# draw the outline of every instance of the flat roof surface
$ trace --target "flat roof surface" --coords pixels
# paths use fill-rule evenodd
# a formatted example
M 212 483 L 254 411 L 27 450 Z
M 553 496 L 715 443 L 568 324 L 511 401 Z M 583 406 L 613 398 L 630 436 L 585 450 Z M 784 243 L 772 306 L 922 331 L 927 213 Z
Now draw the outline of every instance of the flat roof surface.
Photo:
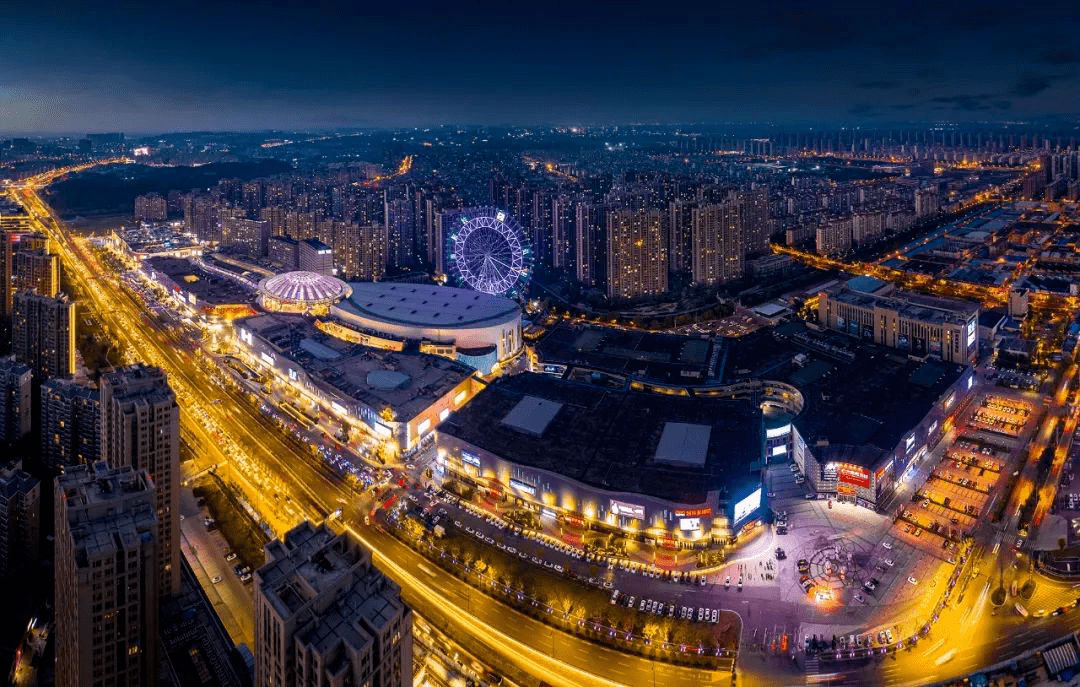
M 336 306 L 357 315 L 384 321 L 416 326 L 450 328 L 484 325 L 511 319 L 519 315 L 520 309 L 517 303 L 509 299 L 464 289 L 434 285 L 382 282 L 351 282 L 352 295 Z
M 439 356 L 410 352 L 393 352 L 350 343 L 334 338 L 315 328 L 309 320 L 301 315 L 281 314 L 264 314 L 235 321 L 234 325 L 248 328 L 277 353 L 287 358 L 306 371 L 312 380 L 345 399 L 353 399 L 374 408 L 389 406 L 394 409 L 398 421 L 403 422 L 413 418 L 472 374 L 473 370 L 465 365 Z
M 711 429 L 708 425 L 693 424 L 678 422 L 666 422 L 653 459 L 659 462 L 703 466 L 706 460 Z
M 688 383 L 705 380 L 709 377 L 716 344 L 708 338 L 579 324 L 558 323 L 535 346 L 541 361 L 603 371 L 614 374 L 632 375 L 648 381 Z
M 729 342 L 731 348 L 722 374 L 725 383 L 757 378 L 790 383 L 802 392 L 805 410 L 793 420 L 810 446 L 821 438 L 831 444 L 871 445 L 887 451 L 893 450 L 903 437 L 924 418 L 936 401 L 965 373 L 966 367 L 936 360 L 918 361 L 892 349 L 856 340 L 838 332 L 810 330 L 800 321 L 792 321 L 773 328 L 766 328 Z M 799 353 L 807 355 L 801 365 L 792 359 Z
M 152 269 L 167 276 L 179 287 L 194 294 L 199 301 L 212 305 L 249 304 L 256 293 L 232 280 L 212 274 L 198 267 L 189 259 L 160 256 L 151 258 L 147 261 Z
M 550 471 L 602 490 L 640 494 L 684 504 L 703 503 L 710 491 L 719 491 L 722 499 L 744 493 L 752 484 L 759 484 L 763 448 L 761 408 L 742 400 L 688 398 L 600 387 L 539 374 L 525 373 L 501 378 L 490 385 L 440 425 L 439 433 L 454 437 L 514 463 Z M 657 461 L 657 452 L 669 422 L 709 428 L 704 457 L 698 465 Z M 541 436 L 524 433 L 500 422 L 528 396 L 561 405 Z M 660 455 L 673 455 L 666 447 Z
M 524 396 L 500 422 L 505 425 L 536 437 L 540 437 L 562 407 L 562 404 L 533 396 Z

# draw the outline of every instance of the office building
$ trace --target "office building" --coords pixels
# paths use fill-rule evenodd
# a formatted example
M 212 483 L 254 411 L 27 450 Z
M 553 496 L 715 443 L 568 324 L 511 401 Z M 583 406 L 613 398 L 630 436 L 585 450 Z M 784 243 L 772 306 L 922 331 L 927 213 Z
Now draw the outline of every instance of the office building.
M 75 303 L 63 294 L 53 297 L 30 291 L 21 291 L 14 296 L 13 339 L 12 349 L 16 359 L 29 365 L 37 381 L 42 381 L 48 378 L 64 378 L 72 376 L 75 369 Z
M 98 389 L 69 380 L 49 379 L 41 385 L 40 404 L 40 458 L 45 468 L 55 474 L 70 466 L 95 462 L 100 458 L 100 435 L 101 429 L 100 398 Z
M 920 357 L 929 355 L 947 362 L 969 364 L 978 352 L 978 304 L 970 302 L 895 290 L 893 286 L 871 277 L 856 277 L 843 284 L 831 286 L 819 294 L 818 314 L 820 324 L 830 329 L 843 332 L 855 337 L 905 351 Z
M 15 262 L 14 289 L 16 293 L 26 290 L 33 290 L 42 295 L 54 298 L 60 291 L 60 275 L 59 256 L 48 252 L 44 249 L 32 249 L 28 250 L 20 249 L 15 255 Z
M 0 466 L 0 579 L 14 572 L 30 570 L 38 563 L 40 524 L 40 481 L 23 470 L 21 461 L 15 461 L 5 466 Z
M 56 684 L 60 687 L 92 687 L 154 685 L 157 679 L 159 580 L 157 525 L 154 513 L 154 484 L 145 471 L 129 467 L 109 467 L 103 460 L 91 465 L 75 466 L 55 480 L 55 516 Z
M 333 252 L 332 247 L 315 238 L 307 238 L 299 241 L 298 248 L 298 270 L 326 275 L 334 275 Z
M 667 291 L 668 277 L 667 243 L 664 230 L 663 213 L 659 210 L 644 208 L 636 210 L 622 209 L 610 210 L 607 215 L 607 296 L 612 299 L 626 299 L 661 294 Z
M 412 612 L 401 600 L 399 587 L 373 566 L 370 553 L 348 534 L 334 534 L 329 528 L 304 522 L 265 547 L 266 564 L 255 573 L 255 685 L 285 687 L 317 687 L 325 685 L 351 685 L 375 687 L 404 687 L 412 685 Z
M 10 357 L 0 359 L 0 434 L 0 444 L 11 444 L 18 441 L 31 431 L 32 415 L 32 372 L 29 366 Z
M 179 413 L 174 392 L 169 386 L 165 373 L 160 368 L 136 365 L 102 375 L 100 385 L 101 427 L 101 457 L 114 466 L 127 466 L 147 471 L 155 484 L 158 553 L 162 580 L 159 590 L 163 598 L 178 592 L 180 582 L 179 567 Z
M 745 252 L 738 205 L 730 203 L 712 204 L 693 209 L 691 213 L 692 245 L 690 260 L 693 281 L 698 284 L 715 285 L 743 277 Z

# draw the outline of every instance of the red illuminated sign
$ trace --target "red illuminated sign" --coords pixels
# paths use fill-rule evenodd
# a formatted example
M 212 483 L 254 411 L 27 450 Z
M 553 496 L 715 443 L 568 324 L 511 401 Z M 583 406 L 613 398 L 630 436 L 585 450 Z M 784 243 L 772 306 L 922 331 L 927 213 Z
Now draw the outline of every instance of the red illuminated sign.
M 685 509 L 676 509 L 674 512 L 675 516 L 681 518 L 704 517 L 711 517 L 713 513 L 711 508 L 705 507 L 707 508 Z
M 869 488 L 870 484 L 870 477 L 868 471 L 860 468 L 841 467 L 838 472 L 838 476 L 839 482 L 849 484 L 863 488 Z

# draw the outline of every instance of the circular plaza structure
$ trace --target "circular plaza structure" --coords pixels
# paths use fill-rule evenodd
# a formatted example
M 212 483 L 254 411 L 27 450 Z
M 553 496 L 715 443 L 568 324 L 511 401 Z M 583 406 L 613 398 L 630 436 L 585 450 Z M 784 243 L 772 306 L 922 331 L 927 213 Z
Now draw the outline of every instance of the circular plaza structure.
M 521 326 L 521 310 L 517 303 L 509 299 L 476 291 L 445 286 L 382 282 L 353 282 L 348 297 L 333 305 L 330 314 L 353 327 L 407 340 L 453 344 L 459 352 L 476 355 L 491 352 L 499 362 L 515 355 L 522 349 Z
M 258 286 L 258 303 L 266 311 L 302 313 L 326 311 L 332 305 L 351 295 L 351 287 L 343 281 L 334 277 L 309 271 L 291 271 L 262 279 Z

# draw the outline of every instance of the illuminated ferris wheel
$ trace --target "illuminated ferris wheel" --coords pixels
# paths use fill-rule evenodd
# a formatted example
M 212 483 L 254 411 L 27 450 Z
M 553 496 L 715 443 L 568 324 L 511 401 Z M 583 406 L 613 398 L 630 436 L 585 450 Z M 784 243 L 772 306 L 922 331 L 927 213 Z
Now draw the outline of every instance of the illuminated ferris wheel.
M 485 207 L 462 212 L 450 241 L 451 250 L 450 261 L 455 275 L 461 284 L 480 292 L 495 295 L 522 296 L 531 272 L 531 253 L 520 225 L 503 211 L 495 208 Z

